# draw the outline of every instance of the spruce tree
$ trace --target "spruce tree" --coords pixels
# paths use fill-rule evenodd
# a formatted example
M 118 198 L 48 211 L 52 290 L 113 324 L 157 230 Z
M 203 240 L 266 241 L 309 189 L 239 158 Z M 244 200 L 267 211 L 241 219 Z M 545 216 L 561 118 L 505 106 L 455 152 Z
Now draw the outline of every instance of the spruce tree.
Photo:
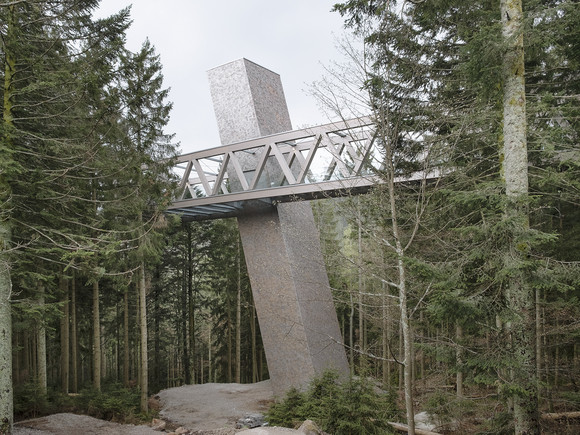
M 148 271 L 145 265 L 151 265 L 159 260 L 160 247 L 155 230 L 164 219 L 162 213 L 171 197 L 172 185 L 170 170 L 173 158 L 176 154 L 176 145 L 171 142 L 173 135 L 165 133 L 172 105 L 166 101 L 169 90 L 163 88 L 162 66 L 158 55 L 147 39 L 143 44 L 141 50 L 135 54 L 127 53 L 122 60 L 121 89 L 122 87 L 123 118 L 119 126 L 123 133 L 123 149 L 121 154 L 127 167 L 119 176 L 119 182 L 129 188 L 129 198 L 118 205 L 124 209 L 120 212 L 127 220 L 127 224 L 134 229 L 136 255 L 134 260 L 139 270 L 137 285 L 140 303 L 139 308 L 140 349 L 141 353 L 140 366 L 141 410 L 146 413 L 148 400 L 148 350 L 147 315 Z
M 2 277 L 0 292 L 3 311 L 1 319 L 4 332 L 2 343 L 3 369 L 0 373 L 2 387 L 1 418 L 5 432 L 10 433 L 12 421 L 11 357 L 10 310 L 11 287 L 10 272 L 16 261 L 13 252 L 26 245 L 28 255 L 35 253 L 53 263 L 63 260 L 63 251 L 73 251 L 87 245 L 87 239 L 79 236 L 79 228 L 86 224 L 82 218 L 77 221 L 78 213 L 77 205 L 84 189 L 79 187 L 79 180 L 86 179 L 91 144 L 85 133 L 99 123 L 102 113 L 95 107 L 89 109 L 86 105 L 88 91 L 98 85 L 87 72 L 104 71 L 96 67 L 99 63 L 104 64 L 119 45 L 127 20 L 127 11 L 106 20 L 94 21 L 90 14 L 99 1 L 70 1 L 52 2 L 39 0 L 27 2 L 10 2 L 0 4 L 0 14 L 6 26 L 2 26 L 3 84 L 3 115 L 1 127 L 0 163 L 1 191 Z M 102 82 L 108 79 L 99 77 Z

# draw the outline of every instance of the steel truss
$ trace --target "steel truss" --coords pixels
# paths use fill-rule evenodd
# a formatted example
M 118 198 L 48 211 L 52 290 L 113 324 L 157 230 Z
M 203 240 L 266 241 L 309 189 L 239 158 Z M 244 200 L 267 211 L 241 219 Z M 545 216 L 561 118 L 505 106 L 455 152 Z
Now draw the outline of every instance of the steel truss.
M 330 196 L 340 196 L 365 191 L 378 182 L 378 178 L 374 175 L 381 167 L 380 153 L 375 144 L 375 138 L 370 118 L 360 118 L 352 120 L 297 130 L 182 155 L 178 157 L 175 172 L 180 180 L 178 192 L 167 212 L 183 214 L 186 219 L 200 220 L 234 216 L 276 203 L 302 199 L 312 199 Z

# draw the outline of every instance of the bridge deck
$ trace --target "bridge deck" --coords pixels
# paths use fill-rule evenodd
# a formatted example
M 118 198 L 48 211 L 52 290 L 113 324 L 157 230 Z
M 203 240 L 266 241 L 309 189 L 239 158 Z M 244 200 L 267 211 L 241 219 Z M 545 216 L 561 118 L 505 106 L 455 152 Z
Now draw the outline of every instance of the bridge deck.
M 380 166 L 380 154 L 375 144 L 372 124 L 369 118 L 359 118 L 353 120 L 297 130 L 182 155 L 178 159 L 175 171 L 180 178 L 178 194 L 167 212 L 182 214 L 186 219 L 199 220 L 236 216 L 264 206 L 270 206 L 276 202 L 344 195 L 368 190 L 378 179 L 373 175 Z

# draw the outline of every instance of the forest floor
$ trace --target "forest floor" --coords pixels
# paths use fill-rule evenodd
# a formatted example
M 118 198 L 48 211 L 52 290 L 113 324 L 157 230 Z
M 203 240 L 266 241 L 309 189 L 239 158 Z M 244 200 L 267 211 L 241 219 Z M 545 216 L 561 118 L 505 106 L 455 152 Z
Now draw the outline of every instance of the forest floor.
M 152 405 L 160 407 L 160 418 L 167 423 L 166 432 L 182 427 L 197 435 L 228 435 L 236 433 L 235 426 L 238 420 L 249 415 L 264 413 L 273 401 L 273 396 L 269 381 L 264 381 L 254 384 L 209 384 L 182 386 L 161 391 L 152 401 Z M 127 425 L 97 419 L 92 417 L 67 413 L 61 413 L 19 422 L 15 426 L 14 435 L 68 435 L 72 434 L 99 435 L 127 434 L 132 435 L 157 435 L 161 433 L 146 425 Z M 287 429 L 261 428 L 262 433 L 297 433 L 295 431 Z
M 273 396 L 269 380 L 254 384 L 208 384 L 183 386 L 164 390 L 150 399 L 150 408 L 159 410 L 159 418 L 166 423 L 165 434 L 180 427 L 188 430 L 184 433 L 195 435 L 232 435 L 244 430 L 235 430 L 236 422 L 249 415 L 264 414 L 273 401 Z M 19 422 L 15 426 L 14 435 L 66 435 L 73 434 L 96 435 L 160 435 L 161 431 L 152 429 L 149 425 L 139 425 L 121 424 L 72 413 L 60 413 Z M 493 417 L 494 412 L 482 409 L 481 405 L 477 412 L 470 412 L 471 416 L 464 415 L 460 420 L 455 420 L 454 429 L 439 427 L 437 432 L 451 434 L 479 433 L 483 428 L 482 421 Z M 580 418 L 576 417 L 572 419 L 542 419 L 542 434 L 574 435 L 580 433 Z M 300 432 L 289 429 L 262 427 L 243 432 L 244 435 L 285 435 Z

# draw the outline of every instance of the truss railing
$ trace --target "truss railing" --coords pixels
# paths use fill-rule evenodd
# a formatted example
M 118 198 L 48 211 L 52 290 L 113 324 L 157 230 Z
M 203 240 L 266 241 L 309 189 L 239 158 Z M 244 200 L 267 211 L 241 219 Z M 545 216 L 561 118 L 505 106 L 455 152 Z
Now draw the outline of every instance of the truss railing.
M 366 190 L 378 181 L 373 174 L 380 168 L 382 160 L 377 146 L 370 118 L 360 118 L 353 120 L 297 130 L 178 156 L 175 172 L 180 179 L 179 188 L 173 202 L 168 211 L 183 214 L 191 219 L 199 220 L 233 216 L 262 205 L 301 198 L 308 199 L 349 194 L 348 192 Z

